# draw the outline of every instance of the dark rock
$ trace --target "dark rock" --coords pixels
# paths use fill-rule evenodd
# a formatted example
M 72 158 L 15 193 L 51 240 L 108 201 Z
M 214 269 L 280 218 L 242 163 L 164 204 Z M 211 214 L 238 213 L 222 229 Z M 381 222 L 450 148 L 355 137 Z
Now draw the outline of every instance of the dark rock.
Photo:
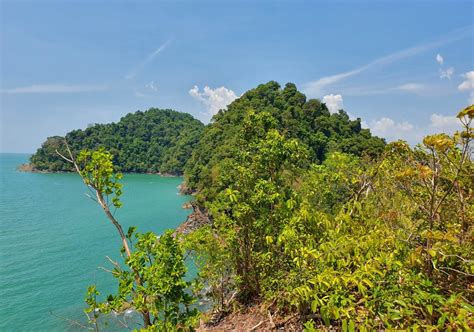
M 188 234 L 194 231 L 203 226 L 212 223 L 207 212 L 202 209 L 194 202 L 189 202 L 193 210 L 193 211 L 187 218 L 185 222 L 184 222 L 176 229 L 175 234 Z

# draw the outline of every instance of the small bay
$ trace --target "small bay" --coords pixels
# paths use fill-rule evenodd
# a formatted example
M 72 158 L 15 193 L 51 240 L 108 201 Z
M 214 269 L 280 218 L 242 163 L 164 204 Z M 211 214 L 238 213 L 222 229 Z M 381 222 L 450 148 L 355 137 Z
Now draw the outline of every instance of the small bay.
M 103 295 L 116 289 L 115 280 L 98 266 L 110 267 L 105 256 L 119 260 L 120 241 L 114 228 L 104 216 L 99 206 L 85 195 L 87 189 L 77 174 L 44 174 L 19 172 L 15 168 L 29 159 L 27 154 L 0 154 L 0 302 L 0 331 L 71 331 L 80 330 L 65 319 L 84 321 L 84 297 L 88 285 L 96 284 Z M 126 230 L 134 224 L 139 232 L 152 231 L 160 235 L 164 230 L 176 227 L 185 220 L 188 212 L 181 207 L 190 197 L 179 195 L 177 188 L 182 181 L 181 177 L 163 177 L 158 175 L 126 174 L 123 179 L 123 207 L 116 211 L 116 216 Z

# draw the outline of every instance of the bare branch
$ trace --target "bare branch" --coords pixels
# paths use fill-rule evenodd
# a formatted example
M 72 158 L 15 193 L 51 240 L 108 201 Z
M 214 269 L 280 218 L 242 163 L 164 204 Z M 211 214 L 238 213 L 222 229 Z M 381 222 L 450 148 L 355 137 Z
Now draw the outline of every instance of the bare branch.
M 256 325 L 249 329 L 251 330 L 248 331 L 253 331 L 255 330 L 264 323 L 264 320 L 261 321 Z
M 98 202 L 95 198 L 90 195 L 86 193 L 84 193 L 85 196 L 92 200 L 96 203 L 98 203 Z
M 68 158 L 63 155 L 57 150 L 54 151 L 63 159 L 71 163 L 74 163 L 74 161 Z
M 447 270 L 455 272 L 459 274 L 460 274 L 470 277 L 474 277 L 474 274 L 467 273 L 453 268 L 447 267 L 440 267 L 437 269 L 442 270 Z
M 78 321 L 74 320 L 64 317 L 62 317 L 54 313 L 50 310 L 49 313 L 53 316 L 57 318 L 61 319 L 70 323 L 71 325 L 80 327 L 81 328 L 89 330 L 94 330 L 94 329 L 81 323 Z
M 276 328 L 276 326 L 274 322 L 271 314 L 270 311 L 267 311 L 270 323 L 270 328 L 272 329 Z
M 113 260 L 108 256 L 105 257 L 109 260 L 109 262 L 120 270 L 121 270 L 121 268 L 118 262 L 117 262 Z
M 134 329 L 130 328 L 126 322 L 121 320 L 118 316 L 117 318 L 117 321 L 125 328 L 129 330 L 133 330 Z
M 443 252 L 439 251 L 438 251 L 442 256 L 447 257 L 454 257 L 459 259 L 463 261 L 464 262 L 469 263 L 473 263 L 474 261 L 474 260 L 468 260 L 458 255 L 450 254 L 444 254 Z
M 111 270 L 105 268 L 101 266 L 98 266 L 98 268 L 106 272 L 113 274 L 114 272 Z

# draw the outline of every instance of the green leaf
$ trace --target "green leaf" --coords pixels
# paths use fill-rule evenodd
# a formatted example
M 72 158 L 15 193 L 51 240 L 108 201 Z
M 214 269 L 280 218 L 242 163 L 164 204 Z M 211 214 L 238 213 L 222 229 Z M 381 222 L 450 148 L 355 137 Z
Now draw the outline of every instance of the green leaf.
M 343 319 L 342 322 L 342 332 L 348 332 L 348 326 L 347 319 Z
M 355 332 L 356 328 L 355 327 L 355 322 L 352 320 L 349 321 L 348 331 L 351 332 Z

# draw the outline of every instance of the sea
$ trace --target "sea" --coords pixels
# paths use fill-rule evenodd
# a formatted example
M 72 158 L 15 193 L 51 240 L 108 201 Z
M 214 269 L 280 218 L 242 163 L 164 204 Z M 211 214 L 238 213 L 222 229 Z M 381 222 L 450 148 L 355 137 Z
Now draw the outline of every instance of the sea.
M 87 318 L 83 310 L 86 306 L 84 299 L 88 285 L 95 284 L 103 297 L 117 290 L 116 280 L 100 267 L 111 268 L 106 256 L 119 261 L 120 240 L 115 229 L 105 217 L 100 207 L 86 195 L 88 191 L 77 174 L 55 174 L 27 173 L 18 171 L 17 166 L 28 161 L 29 154 L 12 154 L 2 153 L 0 157 L 0 331 L 83 331 L 87 326 Z M 133 224 L 139 232 L 152 231 L 161 235 L 165 230 L 175 228 L 186 219 L 189 212 L 181 207 L 190 197 L 179 194 L 178 187 L 183 180 L 179 177 L 163 177 L 158 175 L 126 174 L 123 179 L 123 206 L 114 213 L 125 231 Z M 123 323 L 133 319 L 133 313 L 126 313 L 123 317 L 107 318 L 101 330 L 118 331 L 127 329 Z

